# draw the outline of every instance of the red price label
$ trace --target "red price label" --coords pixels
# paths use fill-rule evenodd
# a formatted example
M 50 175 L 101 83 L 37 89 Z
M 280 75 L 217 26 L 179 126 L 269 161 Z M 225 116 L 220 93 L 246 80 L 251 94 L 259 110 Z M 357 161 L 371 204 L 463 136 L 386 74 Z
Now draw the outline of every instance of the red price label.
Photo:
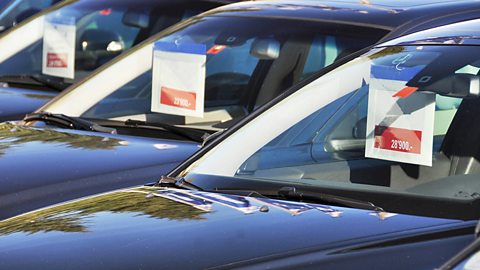
M 161 97 L 160 104 L 176 107 L 192 110 L 196 110 L 196 93 L 178 90 L 173 89 L 165 87 L 161 87 Z
M 47 67 L 50 68 L 67 68 L 68 64 L 68 58 L 67 54 L 47 53 Z
M 377 148 L 395 151 L 411 153 L 420 154 L 421 150 L 421 145 L 422 131 L 416 130 L 412 130 L 400 128 L 380 126 L 378 124 L 375 128 L 374 139 L 375 137 L 374 147 Z

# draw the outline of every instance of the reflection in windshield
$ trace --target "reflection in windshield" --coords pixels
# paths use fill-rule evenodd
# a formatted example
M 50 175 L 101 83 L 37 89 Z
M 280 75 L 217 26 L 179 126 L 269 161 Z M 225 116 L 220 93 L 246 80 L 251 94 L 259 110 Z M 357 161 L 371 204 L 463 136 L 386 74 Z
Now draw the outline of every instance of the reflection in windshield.
M 144 193 L 120 192 L 115 192 L 61 205 L 15 217 L 4 221 L 0 221 L 0 235 L 7 235 L 15 233 L 27 233 L 31 234 L 41 232 L 49 232 L 53 231 L 64 232 L 73 232 L 84 233 L 89 231 L 89 226 L 88 219 L 96 215 L 100 215 L 104 212 L 116 214 L 125 214 L 125 213 L 145 216 L 149 218 L 175 220 L 179 221 L 186 220 L 202 220 L 202 215 L 204 212 L 189 206 L 158 197 L 146 199 Z

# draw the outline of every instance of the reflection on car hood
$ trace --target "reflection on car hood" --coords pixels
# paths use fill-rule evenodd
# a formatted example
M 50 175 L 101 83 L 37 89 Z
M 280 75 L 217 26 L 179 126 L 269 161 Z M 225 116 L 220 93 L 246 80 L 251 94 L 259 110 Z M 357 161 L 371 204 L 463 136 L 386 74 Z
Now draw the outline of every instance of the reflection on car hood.
M 400 266 L 411 269 L 431 269 L 432 261 L 445 260 L 470 241 L 471 237 L 452 237 L 444 246 L 440 240 L 433 241 L 434 245 L 428 246 L 428 237 L 447 237 L 446 231 L 474 225 L 470 223 L 450 220 L 383 213 L 313 204 L 294 203 L 263 198 L 248 198 L 234 195 L 148 187 L 143 187 L 104 194 L 43 209 L 0 222 L 0 268 L 5 269 L 198 269 L 222 266 L 230 269 L 236 266 L 254 266 L 263 269 L 284 264 L 295 258 L 293 269 L 309 267 L 327 269 L 383 269 L 392 263 L 392 256 L 398 256 L 390 269 L 396 269 Z M 303 258 L 308 258 L 305 264 L 299 263 Z M 410 257 L 406 259 L 400 258 L 406 253 Z
M 5 123 L 0 125 L 0 219 L 45 205 L 83 196 L 148 183 L 155 181 L 163 174 L 168 172 L 198 149 L 197 145 L 192 143 L 168 140 L 164 140 L 60 129 L 40 128 L 32 128 Z
M 50 91 L 32 90 L 18 88 L 6 87 L 0 87 L 0 122 L 14 120 L 18 120 L 22 119 L 25 115 L 34 111 L 45 104 L 51 99 L 58 93 Z

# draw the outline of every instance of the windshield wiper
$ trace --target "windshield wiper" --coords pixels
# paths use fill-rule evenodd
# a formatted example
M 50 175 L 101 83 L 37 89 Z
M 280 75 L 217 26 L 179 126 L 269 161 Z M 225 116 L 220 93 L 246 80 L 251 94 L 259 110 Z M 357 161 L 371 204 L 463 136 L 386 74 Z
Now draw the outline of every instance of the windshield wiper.
M 62 82 L 54 81 L 50 79 L 36 75 L 3 75 L 5 76 L 0 76 L 0 81 L 3 82 L 10 84 L 20 84 L 33 85 L 45 87 L 52 88 L 52 89 L 60 92 L 67 88 L 67 87 L 71 84 Z
M 142 121 L 129 119 L 123 123 L 127 126 L 137 127 L 139 128 L 158 129 L 173 133 L 180 136 L 192 141 L 199 142 L 203 142 L 210 134 L 206 132 L 200 131 L 194 129 L 179 127 L 163 123 L 159 123 L 155 122 L 155 123 L 144 121 Z
M 41 112 L 37 113 L 27 114 L 23 121 L 26 123 L 33 121 L 42 121 L 48 123 L 54 124 L 61 127 L 73 129 L 82 130 L 101 132 L 105 133 L 116 134 L 116 129 L 101 126 L 93 122 L 82 119 L 77 117 L 73 117 L 67 116 L 63 114 L 57 114 L 46 112 Z
M 318 201 L 337 204 L 349 207 L 375 211 L 380 212 L 385 212 L 382 208 L 377 206 L 370 202 L 358 200 L 346 197 L 328 194 L 309 191 L 299 191 L 294 187 L 283 187 L 278 190 L 278 195 L 285 198 L 290 199 L 296 199 L 307 200 Z
M 165 176 L 162 176 L 160 180 L 157 182 L 156 186 L 166 187 L 173 187 L 187 189 L 191 190 L 202 191 L 203 189 L 193 184 L 186 181 L 183 177 L 177 178 Z

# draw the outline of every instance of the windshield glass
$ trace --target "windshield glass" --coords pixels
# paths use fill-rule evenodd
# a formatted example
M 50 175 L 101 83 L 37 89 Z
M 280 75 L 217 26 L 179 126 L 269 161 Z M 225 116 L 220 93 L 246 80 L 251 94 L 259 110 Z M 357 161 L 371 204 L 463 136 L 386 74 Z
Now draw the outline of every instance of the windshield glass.
M 195 20 L 168 35 L 154 39 L 149 43 L 72 90 L 45 108 L 47 111 L 96 119 L 108 119 L 123 120 L 132 119 L 188 126 L 211 130 L 221 129 L 229 126 L 259 106 L 275 97 L 294 84 L 348 54 L 372 44 L 386 33 L 382 30 L 326 23 L 276 19 L 211 16 Z M 153 57 L 154 53 L 170 53 L 165 51 L 157 52 L 159 48 L 177 47 L 203 48 L 203 53 L 196 56 L 183 53 L 192 59 L 204 59 L 205 63 L 192 71 L 187 66 L 162 79 L 167 80 L 173 85 L 199 78 L 193 85 L 204 88 L 204 96 L 201 116 L 178 113 L 161 112 L 153 106 L 159 96 L 151 96 L 159 88 L 151 83 L 166 73 L 156 72 L 152 68 Z M 180 61 L 163 58 L 158 63 L 168 63 L 179 65 Z M 180 78 L 178 73 L 185 73 L 185 78 Z M 76 100 L 75 105 L 71 107 L 71 100 Z M 196 78 L 193 72 L 199 72 Z
M 4 31 L 13 26 L 33 15 L 48 7 L 61 1 L 59 0 L 13 0 L 11 1 L 0 1 L 0 31 Z
M 64 87 L 81 79 L 97 68 L 144 39 L 185 18 L 201 11 L 202 4 L 198 3 L 190 5 L 173 1 L 146 1 L 83 0 L 75 1 L 44 16 L 40 16 L 30 23 L 10 33 L 2 39 L 1 48 L 8 46 L 0 55 L 0 76 L 11 76 L 20 75 L 31 76 L 56 83 L 63 83 Z M 212 4 L 203 4 L 204 8 L 210 8 Z M 17 43 L 18 47 L 11 47 L 11 43 Z
M 378 49 L 363 57 L 354 60 L 321 77 L 279 103 L 241 128 L 192 165 L 186 178 L 191 180 L 203 175 L 212 175 L 263 182 L 267 185 L 270 182 L 322 188 L 341 194 L 348 194 L 370 200 L 387 210 L 405 211 L 414 198 L 420 198 L 425 205 L 414 209 L 446 214 L 448 207 L 436 209 L 425 202 L 441 204 L 460 202 L 468 205 L 480 198 L 479 126 L 480 46 L 399 46 Z M 454 212 L 478 216 L 478 209 L 474 211 L 465 207 Z M 399 198 L 403 198 L 409 202 L 400 202 Z

